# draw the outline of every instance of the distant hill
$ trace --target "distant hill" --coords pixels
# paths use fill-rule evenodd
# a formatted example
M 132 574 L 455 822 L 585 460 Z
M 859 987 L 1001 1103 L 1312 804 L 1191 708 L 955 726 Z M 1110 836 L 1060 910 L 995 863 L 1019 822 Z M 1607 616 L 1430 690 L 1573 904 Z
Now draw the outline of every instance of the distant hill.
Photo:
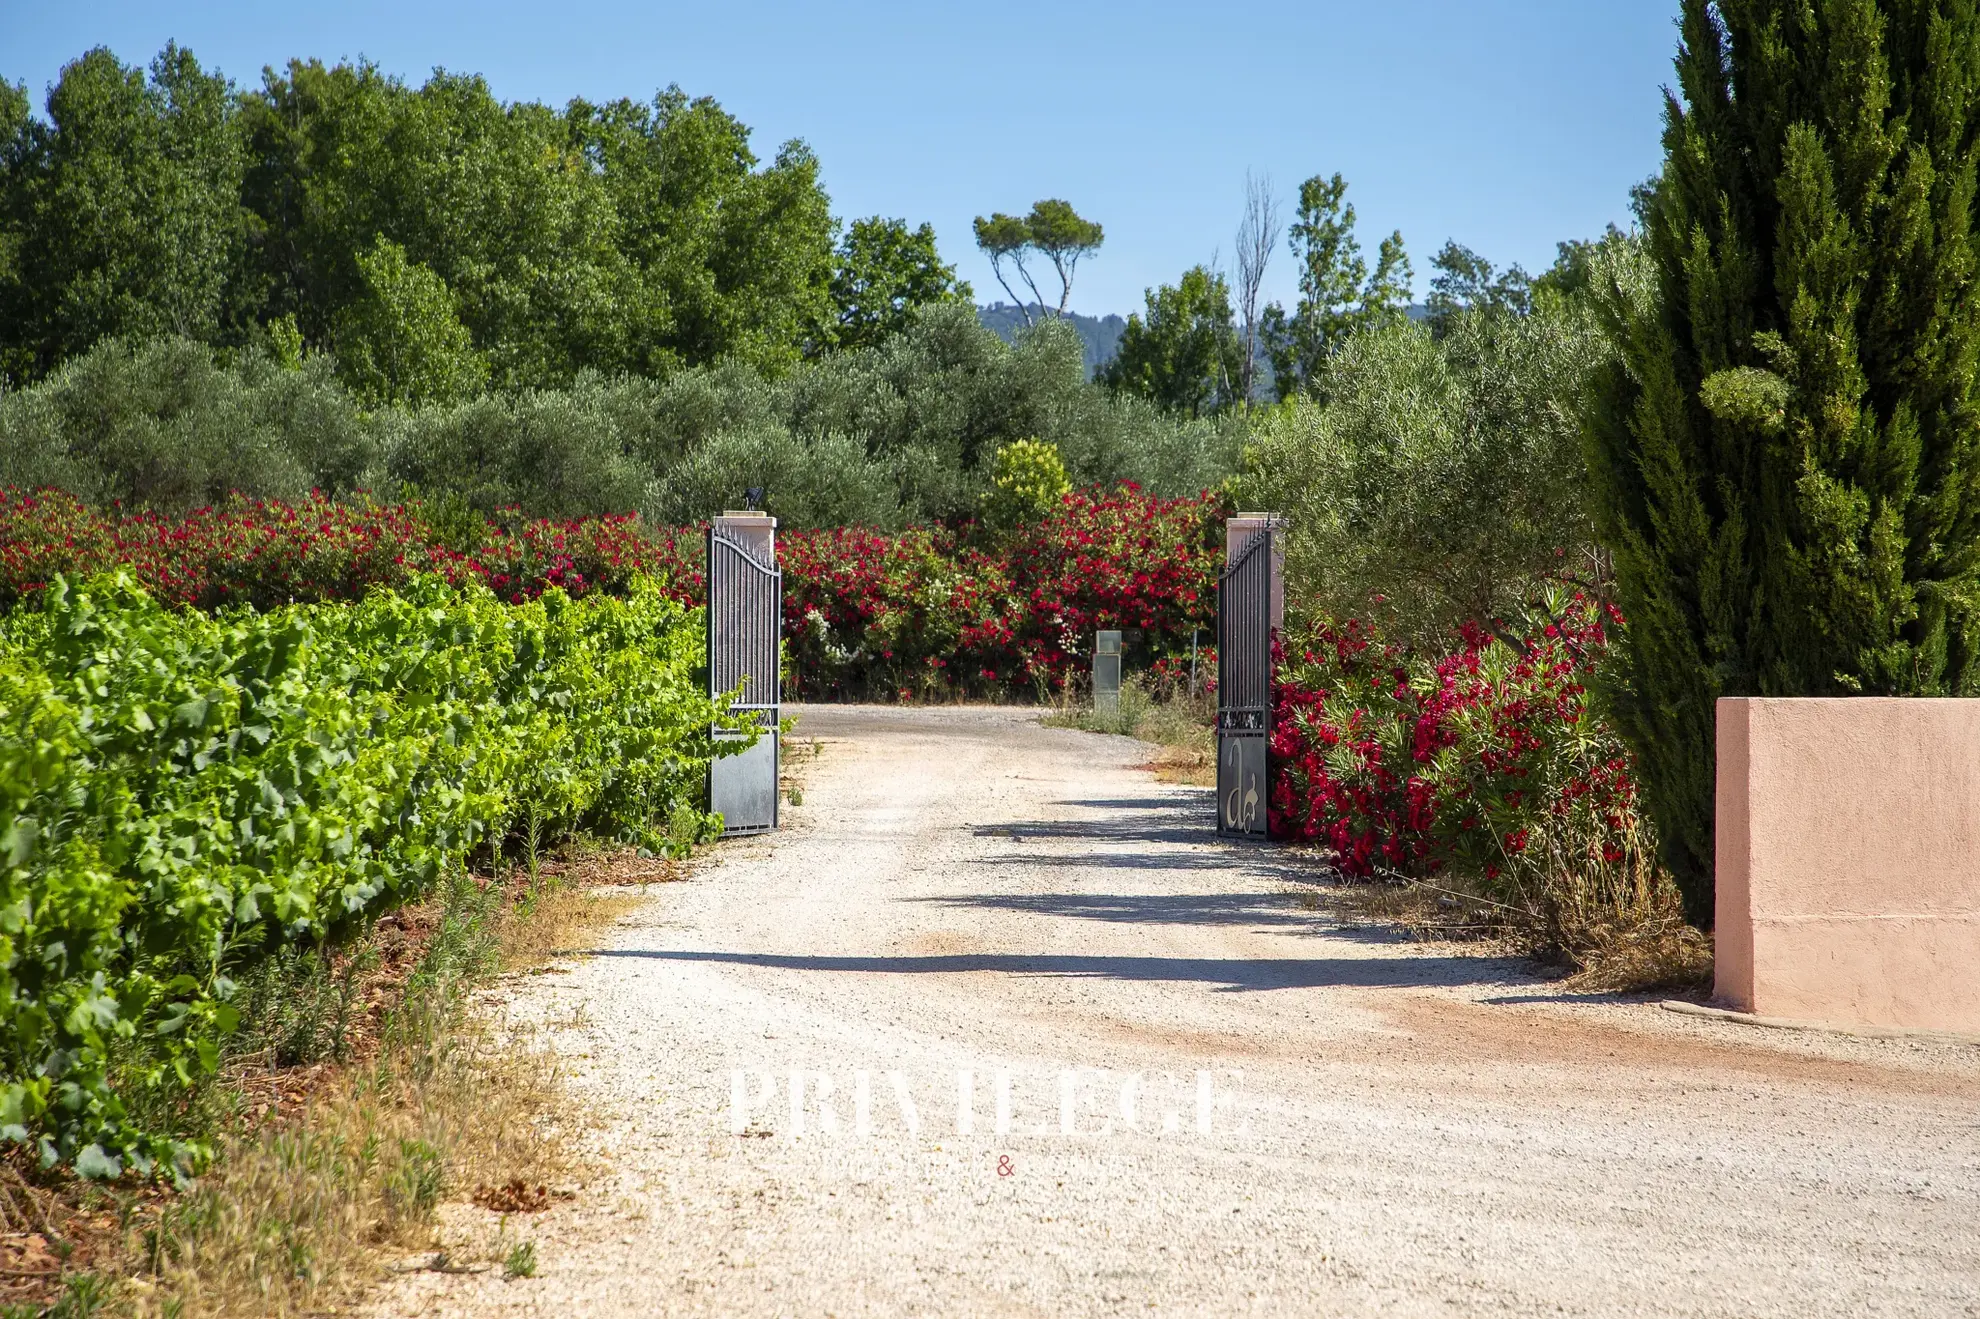
M 1098 318 L 1070 312 L 1066 318 L 1079 333 L 1084 347 L 1084 364 L 1088 380 L 1116 355 L 1126 326 L 1125 318 L 1115 313 Z M 1010 343 L 1026 322 L 1016 306 L 1000 301 L 977 309 L 979 322 Z M 1261 344 L 1258 355 L 1261 394 L 1269 397 L 1273 371 Z M 1429 308 L 1423 304 L 1410 304 L 1405 313 L 1412 322 L 1421 323 L 1429 319 Z M 1031 310 L 1034 320 L 1054 313 L 1033 304 Z
M 1112 359 L 1117 351 L 1126 323 L 1123 317 L 1112 314 L 1098 318 L 1070 312 L 1065 318 L 1076 329 L 1083 343 L 1086 376 L 1090 379 L 1100 367 Z M 1001 302 L 977 308 L 979 322 L 1010 343 L 1025 323 L 1023 314 L 1015 305 Z M 1034 306 L 1030 309 L 1034 319 L 1052 315 L 1053 311 Z

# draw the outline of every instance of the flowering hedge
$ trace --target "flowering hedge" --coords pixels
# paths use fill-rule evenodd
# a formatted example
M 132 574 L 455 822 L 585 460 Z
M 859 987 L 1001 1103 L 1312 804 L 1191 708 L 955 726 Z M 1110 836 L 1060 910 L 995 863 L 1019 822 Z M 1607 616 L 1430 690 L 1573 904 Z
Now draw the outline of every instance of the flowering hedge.
M 692 593 L 700 589 L 699 571 L 674 536 L 647 536 L 630 516 L 572 520 L 471 521 L 465 529 L 439 525 L 420 506 L 333 502 L 316 497 L 294 504 L 244 500 L 177 518 L 91 509 L 64 492 L 0 489 L 0 608 L 10 607 L 64 573 L 72 578 L 116 570 L 127 572 L 156 599 L 206 609 L 241 603 L 257 607 L 358 599 L 374 588 L 401 585 L 423 575 L 485 585 L 500 598 L 518 604 L 556 586 L 575 599 L 600 588 L 622 595 L 636 576 L 653 576 Z
M 1213 629 L 1221 506 L 1216 495 L 1164 500 L 1126 487 L 1067 493 L 1049 516 L 1022 526 L 988 545 L 963 546 L 947 531 L 912 531 L 891 537 L 856 529 L 790 533 L 779 538 L 786 589 L 786 635 L 795 689 L 811 697 L 1033 694 L 1060 688 L 1089 664 L 1096 629 L 1130 632 L 1134 657 L 1147 664 L 1187 658 L 1193 631 Z
M 1188 654 L 1194 629 L 1214 635 L 1217 579 L 1223 561 L 1221 501 L 1214 495 L 1174 500 L 1153 499 L 1133 489 L 1067 495 L 1053 516 L 1022 528 L 1003 551 L 1001 567 L 1009 582 L 1004 607 L 981 610 L 982 621 L 963 633 L 964 648 L 985 658 L 985 678 L 1022 675 L 1055 687 L 1088 664 L 1096 629 L 1118 629 L 1141 634 L 1131 650 L 1142 663 Z
M 779 562 L 784 573 L 786 657 L 792 687 L 812 699 L 913 695 L 951 687 L 963 619 L 959 601 L 975 589 L 975 579 L 959 561 L 952 534 L 918 530 L 891 536 L 858 527 L 779 535 Z
M 1589 684 L 1618 616 L 1582 596 L 1560 594 L 1551 599 L 1514 645 L 1472 626 L 1449 654 L 1430 660 L 1409 656 L 1356 622 L 1315 625 L 1281 660 L 1273 749 L 1275 763 L 1269 810 L 1275 836 L 1326 845 L 1349 874 L 1431 875 L 1450 867 L 1484 880 L 1517 883 L 1522 875 L 1551 862 L 1598 866 L 1618 863 L 1646 837 L 1628 752 L 1590 707 Z
M 1127 487 L 1066 493 L 1046 518 L 994 535 L 980 528 L 913 530 L 891 535 L 859 528 L 787 532 L 778 538 L 786 591 L 787 692 L 807 699 L 1038 694 L 1085 670 L 1096 628 L 1128 631 L 1131 657 L 1143 665 L 1187 656 L 1193 630 L 1213 628 L 1219 498 L 1160 499 Z M 665 594 L 692 606 L 705 599 L 705 528 L 643 529 L 631 516 L 558 521 L 436 513 L 416 504 L 242 501 L 176 518 L 93 510 L 60 492 L 0 490 L 0 610 L 32 596 L 56 577 L 125 570 L 157 599 L 202 609 L 350 600 L 427 575 L 485 585 L 505 602 L 526 602 L 555 586 L 576 599 L 597 591 L 623 595 L 637 578 L 653 580 Z

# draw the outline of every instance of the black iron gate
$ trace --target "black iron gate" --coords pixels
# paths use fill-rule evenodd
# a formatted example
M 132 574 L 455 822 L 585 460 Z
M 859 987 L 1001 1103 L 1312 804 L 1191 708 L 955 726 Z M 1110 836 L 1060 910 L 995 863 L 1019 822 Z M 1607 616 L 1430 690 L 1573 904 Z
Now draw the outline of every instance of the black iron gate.
M 1218 832 L 1228 836 L 1263 838 L 1267 833 L 1268 751 L 1272 717 L 1272 675 L 1271 656 L 1275 527 L 1268 523 L 1257 530 L 1219 580 L 1217 768 Z
M 723 814 L 725 836 L 770 831 L 778 821 L 780 678 L 782 599 L 781 574 L 774 564 L 761 562 L 747 545 L 712 527 L 708 537 L 708 661 L 711 695 L 720 696 L 741 685 L 740 698 L 730 710 L 750 715 L 762 731 L 756 745 L 743 752 L 714 761 L 710 775 L 710 809 Z M 740 740 L 744 733 L 717 731 L 716 740 Z

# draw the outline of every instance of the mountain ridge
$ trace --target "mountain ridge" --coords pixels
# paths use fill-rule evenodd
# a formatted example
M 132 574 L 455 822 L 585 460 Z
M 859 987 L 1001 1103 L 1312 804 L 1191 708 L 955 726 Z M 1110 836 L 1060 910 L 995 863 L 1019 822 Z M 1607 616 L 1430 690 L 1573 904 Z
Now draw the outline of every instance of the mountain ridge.
M 1063 318 L 1075 328 L 1082 342 L 1085 373 L 1089 380 L 1116 355 L 1126 327 L 1126 318 L 1116 313 L 1097 317 L 1069 311 Z M 977 305 L 978 322 L 1008 342 L 1014 342 L 1017 332 L 1026 326 L 1025 313 L 1016 305 L 999 301 L 988 305 Z M 1429 309 L 1425 304 L 1411 303 L 1405 313 L 1412 322 L 1422 323 L 1429 318 Z M 1058 315 L 1053 309 L 1036 304 L 1026 304 L 1033 321 Z M 1261 377 L 1268 388 L 1271 377 L 1269 362 L 1261 344 L 1259 358 L 1264 367 Z
M 1095 317 L 1069 311 L 1062 318 L 1074 327 L 1081 339 L 1086 377 L 1090 380 L 1098 370 L 1115 356 L 1126 327 L 1126 319 L 1116 313 Z M 1026 323 L 1024 313 L 1018 306 L 1001 301 L 976 307 L 979 323 L 996 333 L 1007 342 L 1012 342 Z M 1053 309 L 1030 303 L 1028 307 L 1033 321 L 1058 315 Z

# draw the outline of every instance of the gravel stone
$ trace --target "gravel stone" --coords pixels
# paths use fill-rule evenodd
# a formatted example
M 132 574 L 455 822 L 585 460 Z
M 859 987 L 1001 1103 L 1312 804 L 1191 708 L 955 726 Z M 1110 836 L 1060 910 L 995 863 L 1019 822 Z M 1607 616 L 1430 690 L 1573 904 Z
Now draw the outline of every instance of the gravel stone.
M 662 886 L 596 950 L 573 950 L 570 974 L 521 978 L 505 987 L 514 1021 L 536 1024 L 563 1058 L 601 1177 L 543 1213 L 504 1219 L 464 1203 L 445 1207 L 442 1242 L 455 1261 L 533 1239 L 537 1277 L 421 1270 L 390 1278 L 369 1306 L 374 1315 L 1602 1315 L 1790 1316 L 1980 1314 L 1980 1050 L 1943 1043 L 1771 1032 L 1659 1011 L 1654 1003 L 1565 995 L 1518 963 L 1339 923 L 1321 876 L 1277 850 L 1216 841 L 1208 792 L 1154 783 L 1139 743 L 1038 726 L 1036 712 L 978 708 L 802 708 L 798 736 L 824 745 L 783 833 L 722 845 L 691 882 Z M 958 1133 L 958 1071 L 969 1070 L 974 1130 Z M 1075 1071 L 1072 1133 L 1061 1130 L 1061 1073 Z M 804 1073 L 803 1134 L 793 1132 L 790 1069 Z M 751 1106 L 737 1135 L 730 1104 L 738 1068 Z M 1120 1088 L 1138 1072 L 1134 1130 L 1124 1130 Z M 892 1073 L 914 1101 L 919 1131 L 905 1128 Z M 1008 1131 L 998 1132 L 998 1072 L 1009 1072 Z M 1209 1132 L 1199 1129 L 1198 1073 L 1210 1076 Z M 829 1078 L 833 1130 L 823 1130 L 817 1073 Z M 867 1073 L 869 1131 L 857 1123 L 858 1073 Z

